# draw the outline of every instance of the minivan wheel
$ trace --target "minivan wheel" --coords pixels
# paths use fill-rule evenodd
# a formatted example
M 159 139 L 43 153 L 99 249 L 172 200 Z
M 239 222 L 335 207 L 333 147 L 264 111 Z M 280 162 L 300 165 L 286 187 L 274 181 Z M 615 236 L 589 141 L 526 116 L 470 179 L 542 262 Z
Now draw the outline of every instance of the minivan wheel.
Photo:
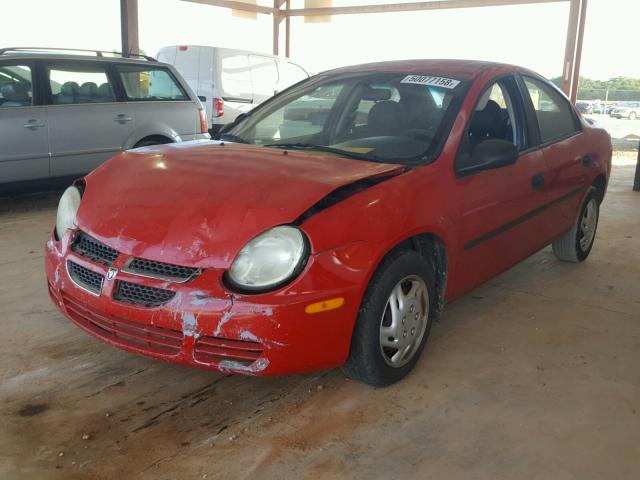
M 432 320 L 435 316 L 435 279 L 432 266 L 423 256 L 412 250 L 402 250 L 393 253 L 385 259 L 374 275 L 366 291 L 353 332 L 349 357 L 342 370 L 350 377 L 376 387 L 387 386 L 402 379 L 413 369 L 424 347 L 430 332 Z
M 587 258 L 593 246 L 599 218 L 599 205 L 597 193 L 595 189 L 591 188 L 581 208 L 580 213 L 576 222 L 570 230 L 562 237 L 554 242 L 552 245 L 553 252 L 558 259 L 571 262 L 582 262 Z

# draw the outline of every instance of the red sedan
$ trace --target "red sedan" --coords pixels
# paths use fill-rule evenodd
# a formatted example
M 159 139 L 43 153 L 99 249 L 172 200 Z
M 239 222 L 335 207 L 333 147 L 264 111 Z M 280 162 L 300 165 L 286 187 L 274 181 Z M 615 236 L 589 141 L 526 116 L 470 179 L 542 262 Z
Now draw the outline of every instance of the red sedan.
M 578 263 L 590 254 L 610 171 L 611 143 L 607 132 L 588 125 L 559 90 L 536 73 L 517 67 L 482 62 L 424 60 L 372 64 L 329 71 L 292 86 L 224 129 L 220 142 L 155 146 L 124 152 L 68 188 L 60 200 L 56 227 L 46 245 L 46 268 L 50 297 L 63 314 L 94 336 L 123 349 L 156 358 L 224 372 L 276 375 L 342 366 L 350 376 L 379 387 L 401 379 L 416 365 L 434 320 L 447 303 L 552 243 L 557 258 Z

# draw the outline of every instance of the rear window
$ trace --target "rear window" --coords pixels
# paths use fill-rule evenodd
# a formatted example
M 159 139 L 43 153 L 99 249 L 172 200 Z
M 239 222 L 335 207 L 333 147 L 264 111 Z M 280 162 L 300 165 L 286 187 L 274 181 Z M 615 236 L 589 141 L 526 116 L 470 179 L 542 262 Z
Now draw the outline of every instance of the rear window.
M 116 67 L 123 84 L 128 99 L 134 101 L 170 101 L 189 100 L 186 94 L 168 69 L 160 68 L 147 68 L 143 66 L 131 65 L 120 65 Z

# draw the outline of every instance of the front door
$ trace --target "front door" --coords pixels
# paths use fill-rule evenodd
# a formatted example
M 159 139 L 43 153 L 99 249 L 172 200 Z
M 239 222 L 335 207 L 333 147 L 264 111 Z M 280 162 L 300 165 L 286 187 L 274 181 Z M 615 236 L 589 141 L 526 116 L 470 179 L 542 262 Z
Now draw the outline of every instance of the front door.
M 117 101 L 114 83 L 107 70 L 106 63 L 70 61 L 68 62 L 50 62 L 45 65 L 46 76 L 50 86 L 48 113 L 52 176 L 81 175 L 89 172 L 108 159 L 120 152 L 126 140 L 133 131 L 134 113 L 131 104 Z
M 534 252 L 536 248 L 535 238 L 540 235 L 546 218 L 541 210 L 546 200 L 546 193 L 538 182 L 546 166 L 541 151 L 532 147 L 523 104 L 514 77 L 506 77 L 490 85 L 481 96 L 468 127 L 467 132 L 456 161 L 456 167 L 459 171 L 471 162 L 473 149 L 488 139 L 506 140 L 515 144 L 521 152 L 515 164 L 489 170 L 482 170 L 466 176 L 458 176 L 456 189 L 459 207 L 458 254 L 459 260 L 455 266 L 457 282 L 453 286 L 454 296 L 458 296 L 503 271 Z
M 10 62 L 0 62 L 0 133 L 0 184 L 5 183 L 45 178 L 49 176 L 49 153 L 47 128 L 48 124 L 46 108 L 41 106 L 35 106 L 33 84 L 34 74 L 33 65 Z

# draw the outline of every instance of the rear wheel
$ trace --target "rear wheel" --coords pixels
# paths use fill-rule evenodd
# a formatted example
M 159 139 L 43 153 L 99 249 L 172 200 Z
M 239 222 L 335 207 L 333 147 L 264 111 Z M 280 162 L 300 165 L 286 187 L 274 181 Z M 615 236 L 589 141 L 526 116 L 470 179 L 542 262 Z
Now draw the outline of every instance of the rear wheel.
M 144 139 L 135 144 L 133 148 L 137 148 L 155 145 L 171 143 L 171 141 L 167 139 L 158 137 L 154 137 L 150 138 Z
M 429 335 L 432 321 L 435 315 L 435 285 L 433 268 L 427 260 L 416 252 L 409 250 L 395 252 L 385 259 L 373 277 L 366 292 L 354 329 L 349 357 L 343 368 L 347 375 L 370 385 L 379 387 L 388 385 L 398 381 L 404 377 L 412 370 L 422 351 Z
M 599 205 L 597 191 L 592 187 L 584 202 L 577 220 L 573 226 L 564 236 L 552 243 L 553 252 L 558 259 L 571 262 L 582 262 L 587 258 L 592 248 L 597 228 L 599 216 Z

